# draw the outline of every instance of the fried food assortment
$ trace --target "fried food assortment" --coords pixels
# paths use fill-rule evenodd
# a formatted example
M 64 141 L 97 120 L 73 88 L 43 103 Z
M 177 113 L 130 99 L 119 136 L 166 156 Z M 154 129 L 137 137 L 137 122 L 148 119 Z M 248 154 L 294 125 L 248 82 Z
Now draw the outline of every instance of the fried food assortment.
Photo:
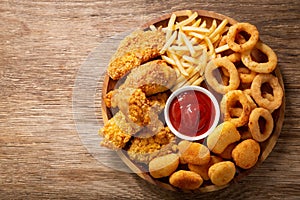
M 274 127 L 274 120 L 272 114 L 282 105 L 284 92 L 274 71 L 277 66 L 277 57 L 273 50 L 260 40 L 258 30 L 254 25 L 242 22 L 231 25 L 227 19 L 208 22 L 203 18 L 199 17 L 197 12 L 190 11 L 184 16 L 171 15 L 166 27 L 161 27 L 150 26 L 150 31 L 137 31 L 124 39 L 110 62 L 107 73 L 114 80 L 120 80 L 120 84 L 114 89 L 109 91 L 103 98 L 107 107 L 115 110 L 115 114 L 104 126 L 99 132 L 103 137 L 101 145 L 114 149 L 124 149 L 131 160 L 146 167 L 153 178 L 166 182 L 175 187 L 184 190 L 194 190 L 200 187 L 209 185 L 224 186 L 228 184 L 240 173 L 255 166 L 259 159 L 261 152 L 260 142 L 268 140 L 272 135 Z M 213 94 L 217 97 L 220 105 L 221 115 L 219 124 L 205 140 L 191 142 L 176 137 L 164 123 L 162 111 L 170 94 L 175 90 L 187 85 L 195 85 L 211 89 Z

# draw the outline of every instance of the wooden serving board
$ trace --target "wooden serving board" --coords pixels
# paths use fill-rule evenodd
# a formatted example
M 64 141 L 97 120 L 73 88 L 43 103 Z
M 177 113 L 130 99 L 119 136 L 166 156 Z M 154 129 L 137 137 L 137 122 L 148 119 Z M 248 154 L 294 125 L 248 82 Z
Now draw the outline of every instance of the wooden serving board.
M 279 82 L 283 89 L 283 98 L 282 105 L 277 110 L 272 113 L 274 120 L 274 127 L 272 135 L 264 142 L 260 143 L 261 149 L 261 153 L 258 161 L 254 167 L 248 170 L 241 170 L 232 182 L 224 186 L 218 186 L 212 185 L 202 186 L 196 191 L 202 193 L 216 191 L 228 187 L 232 183 L 239 181 L 243 177 L 247 175 L 265 160 L 271 152 L 275 145 L 278 138 L 280 134 L 284 119 L 285 107 L 285 97 L 284 86 L 282 76 L 279 68 L 278 67 L 273 71 L 274 75 L 278 78 Z M 141 166 L 135 163 L 122 151 L 116 152 L 126 165 L 140 177 L 151 183 L 172 191 L 176 191 L 180 190 L 174 187 L 169 184 L 156 179 L 152 178 L 149 173 L 144 172 Z M 228 25 L 232 25 L 238 22 L 237 21 L 227 16 L 209 11 L 201 10 L 192 10 L 197 12 L 199 16 L 207 22 L 207 26 L 209 27 L 214 19 L 216 19 L 218 24 L 225 18 L 228 20 Z M 152 20 L 146 23 L 139 28 L 147 29 L 150 25 L 166 27 L 171 14 L 167 14 Z M 113 80 L 106 74 L 104 78 L 102 89 L 102 99 L 110 90 L 114 89 L 116 82 Z M 112 116 L 111 112 L 105 105 L 104 101 L 102 101 L 102 116 L 105 124 Z M 182 16 L 186 16 L 188 11 L 183 10 L 181 11 L 174 12 L 179 20 L 185 18 Z

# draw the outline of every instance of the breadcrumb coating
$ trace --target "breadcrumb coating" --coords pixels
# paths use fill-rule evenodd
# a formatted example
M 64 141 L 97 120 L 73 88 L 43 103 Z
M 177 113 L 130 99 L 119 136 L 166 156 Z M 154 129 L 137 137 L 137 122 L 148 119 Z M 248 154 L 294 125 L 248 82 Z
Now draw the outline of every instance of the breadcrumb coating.
M 112 58 L 108 67 L 108 74 L 112 79 L 117 80 L 124 76 L 128 72 L 132 69 L 151 59 L 156 57 L 160 55 L 160 51 L 165 43 L 165 34 L 161 30 L 153 31 L 147 31 L 137 30 L 128 36 L 123 40 L 121 42 L 116 52 Z
M 177 79 L 177 76 L 175 70 L 169 66 L 167 64 L 164 60 L 154 60 L 146 63 L 137 67 L 137 68 L 131 70 L 131 71 L 126 78 L 125 82 L 119 87 L 122 88 L 130 87 L 135 88 L 139 88 L 148 96 L 158 93 L 163 92 L 171 88 L 175 83 Z
M 172 152 L 174 148 L 172 150 L 172 146 L 175 145 L 175 135 L 172 133 L 168 127 L 164 127 L 156 134 L 150 137 L 145 138 L 146 134 L 147 136 L 147 132 L 148 131 L 143 129 L 146 133 L 145 132 L 139 133 L 144 135 L 142 136 L 144 137 L 136 137 L 131 140 L 131 144 L 127 152 L 130 158 L 138 162 L 147 163 L 149 163 L 154 157 L 165 155 Z M 152 133 L 148 133 L 149 135 Z
M 103 141 L 102 139 L 101 145 L 112 149 L 120 149 L 125 147 L 126 143 L 130 140 L 131 136 L 140 131 L 143 127 L 139 126 L 134 123 L 128 123 L 123 113 L 119 111 L 119 112 L 114 115 L 114 117 L 109 120 L 99 132 L 99 135 L 103 136 Z

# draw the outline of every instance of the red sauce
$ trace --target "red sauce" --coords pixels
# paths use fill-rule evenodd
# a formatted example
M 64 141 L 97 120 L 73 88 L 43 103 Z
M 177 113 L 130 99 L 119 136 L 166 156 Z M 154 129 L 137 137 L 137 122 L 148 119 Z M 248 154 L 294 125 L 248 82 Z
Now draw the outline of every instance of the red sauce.
M 185 91 L 181 93 L 171 102 L 170 107 L 169 114 L 170 120 L 175 129 L 180 132 L 180 133 L 190 137 L 197 136 L 204 134 L 213 124 L 216 112 L 213 103 L 209 97 L 205 94 L 199 91 L 192 90 L 190 91 Z

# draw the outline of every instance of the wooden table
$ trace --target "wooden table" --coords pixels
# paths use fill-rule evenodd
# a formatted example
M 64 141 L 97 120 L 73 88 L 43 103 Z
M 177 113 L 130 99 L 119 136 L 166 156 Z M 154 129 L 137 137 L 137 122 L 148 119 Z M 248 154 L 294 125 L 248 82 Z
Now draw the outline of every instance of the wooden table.
M 192 4 L 185 0 L 165 1 L 152 0 L 72 1 L 18 1 L 19 3 L 1 0 L 0 5 L 0 95 L 0 199 L 37 199 L 48 198 L 101 199 L 209 199 L 279 199 L 298 199 L 300 195 L 300 159 L 299 133 L 300 127 L 300 104 L 299 35 L 300 5 L 298 0 L 204 1 L 196 1 Z M 251 22 L 257 26 L 261 34 L 261 38 L 275 50 L 279 59 L 278 65 L 282 71 L 286 92 L 286 115 L 282 132 L 274 149 L 266 161 L 248 176 L 230 187 L 221 191 L 205 194 L 185 194 L 167 191 L 149 184 L 134 174 L 115 171 L 104 166 L 92 156 L 83 144 L 77 130 L 72 98 L 74 89 L 80 68 L 92 52 L 110 37 L 138 27 L 145 22 L 163 14 L 182 9 L 202 9 L 214 11 L 231 17 L 239 21 Z

